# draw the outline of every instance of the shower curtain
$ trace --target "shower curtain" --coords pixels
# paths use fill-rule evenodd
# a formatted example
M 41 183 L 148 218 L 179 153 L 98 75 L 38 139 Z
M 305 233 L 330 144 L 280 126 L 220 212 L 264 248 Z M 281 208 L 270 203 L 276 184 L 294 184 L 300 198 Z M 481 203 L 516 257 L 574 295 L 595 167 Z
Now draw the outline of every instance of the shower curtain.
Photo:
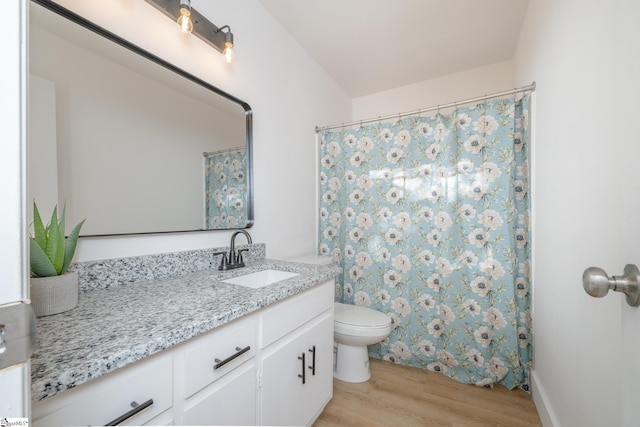
M 511 98 L 486 101 L 473 107 L 459 107 L 450 115 L 437 114 L 433 117 L 408 116 L 393 124 L 381 123 L 363 126 L 356 130 L 326 131 L 321 135 L 319 253 L 332 257 L 344 270 L 336 285 L 336 300 L 372 308 L 388 314 L 392 319 L 392 331 L 388 339 L 369 349 L 372 357 L 443 373 L 461 382 L 485 386 L 501 383 L 510 389 L 519 386 L 527 390 L 532 350 L 529 284 L 530 272 L 529 249 L 530 222 L 527 153 L 529 96 L 517 100 Z
M 246 182 L 246 161 L 245 148 L 229 150 L 204 154 L 205 164 L 205 201 L 206 229 L 212 229 L 243 227 L 247 221 L 245 208 L 247 195 Z

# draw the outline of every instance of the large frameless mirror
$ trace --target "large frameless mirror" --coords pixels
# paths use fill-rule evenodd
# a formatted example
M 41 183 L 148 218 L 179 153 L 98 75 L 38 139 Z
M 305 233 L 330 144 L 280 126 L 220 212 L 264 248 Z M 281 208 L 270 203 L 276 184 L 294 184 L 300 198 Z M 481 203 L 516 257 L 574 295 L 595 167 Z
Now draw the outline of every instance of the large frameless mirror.
M 252 144 L 252 111 L 248 104 L 191 75 L 47 0 L 31 0 L 29 32 L 29 194 L 45 216 L 55 204 L 66 205 L 67 224 L 75 224 L 87 217 L 81 235 L 113 235 L 246 228 L 253 224 Z

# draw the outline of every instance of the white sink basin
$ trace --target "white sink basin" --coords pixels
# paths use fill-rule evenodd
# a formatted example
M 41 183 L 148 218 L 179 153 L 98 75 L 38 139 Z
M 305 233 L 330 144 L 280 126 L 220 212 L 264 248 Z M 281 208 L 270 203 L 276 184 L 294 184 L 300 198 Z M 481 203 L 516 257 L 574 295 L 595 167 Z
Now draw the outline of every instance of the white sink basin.
M 300 275 L 297 273 L 289 272 L 271 269 L 268 269 L 224 280 L 221 282 L 237 285 L 253 288 L 259 288 L 270 285 L 277 282 Z

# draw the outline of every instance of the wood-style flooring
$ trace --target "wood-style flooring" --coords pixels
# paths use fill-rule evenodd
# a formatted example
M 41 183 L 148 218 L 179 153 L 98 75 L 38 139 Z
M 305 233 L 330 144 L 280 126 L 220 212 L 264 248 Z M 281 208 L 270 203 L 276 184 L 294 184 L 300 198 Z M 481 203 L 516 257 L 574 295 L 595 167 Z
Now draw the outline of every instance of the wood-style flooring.
M 372 379 L 363 383 L 348 383 L 334 379 L 334 396 L 313 427 L 344 426 L 372 427 L 379 426 L 453 426 L 457 427 L 486 426 L 503 426 L 507 427 L 530 426 L 542 426 L 531 396 L 522 390 L 518 389 L 510 391 L 499 384 L 490 389 L 459 383 L 441 374 L 421 369 L 407 367 L 388 362 L 371 359 Z

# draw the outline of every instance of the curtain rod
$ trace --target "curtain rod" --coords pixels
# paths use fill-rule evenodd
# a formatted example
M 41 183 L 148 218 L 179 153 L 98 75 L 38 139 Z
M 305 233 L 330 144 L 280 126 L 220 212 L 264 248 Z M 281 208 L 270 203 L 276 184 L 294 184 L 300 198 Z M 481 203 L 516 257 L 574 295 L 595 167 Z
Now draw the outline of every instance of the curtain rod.
M 213 155 L 225 153 L 227 152 L 238 151 L 246 149 L 246 147 L 244 146 L 240 146 L 238 147 L 234 147 L 211 152 L 203 152 L 203 156 L 205 157 Z
M 383 116 L 333 125 L 314 128 L 316 133 L 326 130 L 335 129 L 379 121 L 388 120 L 394 118 L 398 118 L 411 115 L 448 108 L 466 104 L 500 97 L 513 94 L 520 92 L 535 91 L 536 83 L 534 82 L 529 85 L 514 89 L 491 94 L 460 101 L 434 106 L 435 107 L 424 108 L 408 112 Z

